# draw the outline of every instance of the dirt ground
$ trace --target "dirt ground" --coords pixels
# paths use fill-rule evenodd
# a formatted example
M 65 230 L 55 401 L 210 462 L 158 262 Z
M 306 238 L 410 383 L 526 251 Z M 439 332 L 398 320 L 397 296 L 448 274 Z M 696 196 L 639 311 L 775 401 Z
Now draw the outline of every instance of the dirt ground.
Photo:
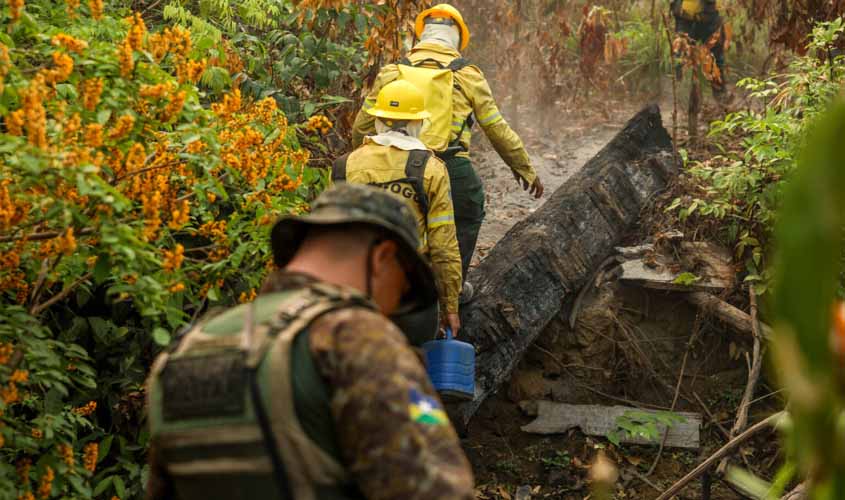
M 746 375 L 744 353 L 749 349 L 746 340 L 716 324 L 698 317 L 696 310 L 670 293 L 647 291 L 610 283 L 595 292 L 581 312 L 575 329 L 571 331 L 563 317 L 553 321 L 496 396 L 485 403 L 471 424 L 464 445 L 475 471 L 480 498 L 507 498 L 523 485 L 531 487 L 534 498 L 584 499 L 590 494 L 586 471 L 600 449 L 605 451 L 620 471 L 616 498 L 652 499 L 724 444 L 743 391 Z M 676 388 L 680 387 L 674 411 L 696 412 L 704 417 L 699 450 L 666 449 L 657 462 L 658 446 L 613 445 L 604 437 L 589 437 L 574 429 L 564 434 L 548 436 L 527 434 L 520 429 L 534 419 L 521 412 L 519 401 L 546 400 L 576 404 L 620 405 L 669 411 Z M 781 463 L 775 434 L 766 432 L 744 446 L 740 452 L 755 473 L 770 477 Z M 693 482 L 678 498 L 722 500 L 744 498 L 722 483 L 713 483 L 709 497 L 704 496 L 701 482 Z M 757 393 L 762 399 L 749 417 L 752 422 L 766 417 L 779 400 L 765 384 Z
M 603 113 L 595 112 L 591 114 L 573 113 L 567 117 L 563 115 L 550 129 L 540 130 L 530 127 L 521 127 L 519 131 L 528 151 L 534 166 L 544 185 L 546 193 L 542 199 L 536 200 L 527 194 L 515 180 L 509 169 L 492 148 L 484 135 L 476 129 L 473 141 L 472 161 L 485 186 L 486 196 L 486 217 L 479 236 L 479 240 L 473 261 L 476 265 L 512 226 L 541 206 L 550 195 L 606 145 L 638 109 L 636 105 L 622 104 L 625 110 L 609 118 Z
M 478 498 L 514 498 L 519 487 L 530 490 L 533 498 L 584 499 L 590 495 L 586 472 L 600 449 L 605 451 L 620 471 L 616 499 L 652 499 L 724 444 L 744 388 L 747 372 L 745 356 L 751 342 L 701 317 L 686 302 L 663 292 L 646 292 L 611 283 L 595 291 L 586 301 L 574 331 L 563 317 L 552 322 L 497 395 L 485 402 L 471 423 L 463 444 L 475 470 Z M 606 103 L 590 112 L 575 110 L 561 113 L 555 124 L 543 130 L 519 129 L 546 189 L 546 198 L 535 201 L 524 192 L 481 134 L 476 134 L 473 162 L 486 187 L 486 215 L 474 261 L 479 262 L 512 225 L 538 208 L 548 196 L 598 152 L 644 103 Z M 703 414 L 700 450 L 665 449 L 658 458 L 658 446 L 614 446 L 604 437 L 589 437 L 574 429 L 562 435 L 545 436 L 528 434 L 520 429 L 532 420 L 519 409 L 519 401 L 540 399 L 577 404 L 624 405 L 669 410 L 687 411 Z M 765 432 L 741 448 L 741 464 L 761 476 L 770 478 L 779 465 L 780 457 L 774 433 Z M 682 491 L 678 498 L 723 500 L 745 498 L 724 482 L 715 482 L 708 488 L 699 480 Z M 756 394 L 763 399 L 752 408 L 750 423 L 767 416 L 781 402 L 764 382 Z M 671 109 L 662 101 L 664 125 L 670 129 Z M 633 234 L 631 244 L 639 243 L 639 237 Z

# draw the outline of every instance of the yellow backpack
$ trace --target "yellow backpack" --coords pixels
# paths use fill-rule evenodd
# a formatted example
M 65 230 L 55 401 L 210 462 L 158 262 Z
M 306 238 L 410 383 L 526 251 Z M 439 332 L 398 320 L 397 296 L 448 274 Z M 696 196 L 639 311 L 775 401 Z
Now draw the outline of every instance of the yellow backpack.
M 464 129 L 470 122 L 469 118 L 461 123 L 453 123 L 453 106 L 454 72 L 458 71 L 471 64 L 465 58 L 456 58 L 449 65 L 445 66 L 433 59 L 426 59 L 415 64 L 405 58 L 398 63 L 399 79 L 408 81 L 416 86 L 425 96 L 426 110 L 431 113 L 430 122 L 422 131 L 420 139 L 429 148 L 438 153 L 446 151 L 450 146 L 450 142 L 453 134 L 459 138 Z M 430 66 L 433 62 L 435 67 Z
M 700 0 L 682 0 L 681 7 L 681 16 L 687 19 L 697 19 L 700 15 L 702 11 L 703 7 Z
M 679 4 L 678 15 L 681 17 L 688 20 L 699 20 L 703 10 L 703 0 L 680 0 Z M 723 9 L 723 0 L 716 0 L 716 8 L 720 13 Z

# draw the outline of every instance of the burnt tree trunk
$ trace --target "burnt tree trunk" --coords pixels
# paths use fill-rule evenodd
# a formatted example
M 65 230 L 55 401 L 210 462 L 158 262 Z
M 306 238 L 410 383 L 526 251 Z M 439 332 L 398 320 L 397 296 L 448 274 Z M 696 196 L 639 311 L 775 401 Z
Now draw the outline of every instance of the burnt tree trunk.
M 607 258 L 639 217 L 641 209 L 652 195 L 664 188 L 676 171 L 670 137 L 663 126 L 658 106 L 650 106 L 637 114 L 616 137 L 575 175 L 563 184 L 540 209 L 513 227 L 469 276 L 476 289 L 476 299 L 462 308 L 462 339 L 474 343 L 477 351 L 475 399 L 449 409 L 458 427 L 465 427 L 482 402 L 508 377 L 524 353 L 555 316 L 568 307 L 597 265 Z

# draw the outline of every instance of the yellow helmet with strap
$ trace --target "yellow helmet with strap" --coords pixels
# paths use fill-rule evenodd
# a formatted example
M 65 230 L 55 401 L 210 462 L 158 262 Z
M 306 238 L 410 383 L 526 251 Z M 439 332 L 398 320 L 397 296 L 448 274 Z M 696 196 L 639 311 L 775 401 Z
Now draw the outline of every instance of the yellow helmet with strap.
M 397 120 L 422 120 L 430 117 L 430 113 L 426 110 L 424 94 L 413 84 L 405 80 L 397 80 L 384 86 L 379 93 L 374 106 L 366 110 L 367 113 L 377 118 Z
M 425 20 L 430 17 L 435 18 L 446 18 L 451 19 L 457 24 L 461 34 L 461 51 L 465 50 L 469 43 L 470 37 L 470 31 L 461 14 L 456 8 L 448 4 L 438 4 L 422 12 L 417 16 L 415 24 L 415 31 L 417 38 L 421 38 L 425 25 Z

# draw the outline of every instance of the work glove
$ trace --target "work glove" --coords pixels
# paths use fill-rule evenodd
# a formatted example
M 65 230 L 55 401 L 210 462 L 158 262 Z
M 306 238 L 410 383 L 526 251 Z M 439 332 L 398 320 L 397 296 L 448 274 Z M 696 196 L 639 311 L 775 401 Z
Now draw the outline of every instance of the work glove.
M 520 183 L 525 191 L 528 191 L 530 195 L 537 199 L 541 198 L 544 192 L 544 187 L 539 177 L 540 176 L 536 176 L 534 181 L 530 183 L 525 179 L 521 175 L 515 171 L 512 171 L 513 174 L 518 183 Z

